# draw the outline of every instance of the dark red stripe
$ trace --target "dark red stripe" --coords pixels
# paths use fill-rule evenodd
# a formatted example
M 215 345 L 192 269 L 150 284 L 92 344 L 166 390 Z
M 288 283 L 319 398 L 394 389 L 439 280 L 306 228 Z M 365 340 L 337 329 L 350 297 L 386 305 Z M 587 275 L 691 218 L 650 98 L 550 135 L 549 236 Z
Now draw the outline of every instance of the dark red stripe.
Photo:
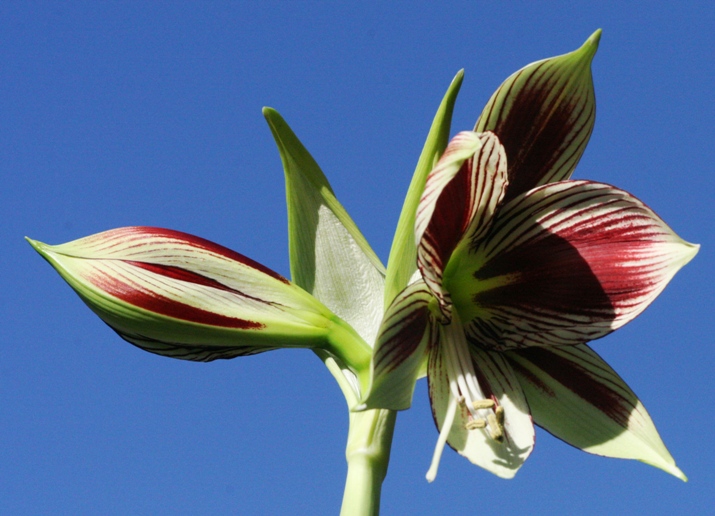
M 213 288 L 235 294 L 248 299 L 267 304 L 273 305 L 277 304 L 247 294 L 243 292 L 225 285 L 217 281 L 207 277 L 179 267 L 141 262 L 124 260 L 123 262 L 156 274 L 178 280 L 192 283 Z
M 114 230 L 118 234 L 124 232 L 130 235 L 137 234 L 175 239 L 183 242 L 200 249 L 206 250 L 235 261 L 266 274 L 284 283 L 289 283 L 289 281 L 281 275 L 259 263 L 241 254 L 230 249 L 200 237 L 179 231 L 161 228 L 144 226 L 134 226 Z
M 108 294 L 139 308 L 162 315 L 189 322 L 222 327 L 248 330 L 250 329 L 257 330 L 266 327 L 261 323 L 222 315 L 178 302 L 135 286 L 103 273 L 96 273 L 89 278 L 91 282 Z
M 612 382 L 606 377 L 594 377 L 591 372 L 580 365 L 544 348 L 534 347 L 513 352 L 532 363 L 556 381 L 601 411 L 623 427 L 627 427 L 630 414 L 635 409 L 635 400 L 628 399 L 606 384 Z M 517 363 L 513 363 L 521 373 L 530 379 L 535 377 L 530 374 L 524 374 L 525 369 Z M 534 383 L 538 387 L 543 384 L 537 379 Z M 543 389 L 547 395 L 549 390 Z
M 510 278 L 510 283 L 478 293 L 473 298 L 476 303 L 484 307 L 513 307 L 526 311 L 544 311 L 551 313 L 577 314 L 588 317 L 591 323 L 614 320 L 615 316 L 612 302 L 593 269 L 594 264 L 588 262 L 570 241 L 554 234 L 542 234 L 542 238 L 532 244 L 520 245 L 493 257 L 473 275 L 477 281 L 503 276 Z M 615 268 L 621 264 L 609 264 Z
M 178 280 L 201 285 L 237 294 L 243 296 L 241 292 L 226 286 L 215 280 L 179 267 L 134 261 L 125 260 L 124 263 L 143 269 L 156 274 Z
M 423 339 L 429 321 L 427 304 L 418 299 L 411 302 L 393 315 L 398 315 L 407 310 L 412 311 L 405 316 L 398 317 L 396 321 L 390 321 L 388 327 L 380 330 L 382 334 L 388 334 L 397 324 L 401 326 L 400 330 L 390 337 L 388 341 L 379 347 L 374 360 L 374 370 L 384 369 L 387 373 L 396 368 L 402 361 L 406 357 L 413 353 Z M 414 305 L 423 305 L 415 310 Z
M 502 104 L 498 111 L 489 111 L 485 125 L 481 130 L 491 130 L 497 135 L 505 148 L 510 182 L 505 198 L 505 202 L 534 187 L 549 175 L 554 163 L 563 155 L 564 147 L 586 132 L 584 140 L 570 157 L 574 161 L 569 168 L 573 167 L 583 151 L 591 131 L 594 119 L 593 113 L 578 127 L 574 125 L 575 116 L 582 112 L 591 95 L 590 90 L 569 92 L 564 98 L 568 82 L 557 77 L 547 61 L 528 71 L 523 84 L 515 91 L 516 78 L 510 85 L 508 91 L 497 95 Z
M 126 333 L 109 325 L 113 330 L 124 340 L 145 351 L 172 358 L 184 360 L 207 362 L 219 359 L 230 359 L 242 356 L 252 355 L 275 349 L 267 347 L 233 346 L 219 346 L 188 344 L 177 342 L 164 342 L 143 335 Z

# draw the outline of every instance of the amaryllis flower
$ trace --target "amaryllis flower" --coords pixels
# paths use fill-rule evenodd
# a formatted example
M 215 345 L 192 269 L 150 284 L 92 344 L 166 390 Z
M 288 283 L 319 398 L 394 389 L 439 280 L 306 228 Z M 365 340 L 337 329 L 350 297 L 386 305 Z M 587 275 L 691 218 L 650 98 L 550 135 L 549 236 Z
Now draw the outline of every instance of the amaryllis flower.
M 432 412 L 440 433 L 428 479 L 434 479 L 445 442 L 474 463 L 502 477 L 511 478 L 533 450 L 535 423 L 574 446 L 596 454 L 641 460 L 685 479 L 662 442 L 641 402 L 619 376 L 586 344 L 628 323 L 646 308 L 678 270 L 696 254 L 698 247 L 682 241 L 654 212 L 630 194 L 603 183 L 568 180 L 592 131 L 595 109 L 590 67 L 600 32 L 574 53 L 529 65 L 509 78 L 493 96 L 472 132 L 458 133 L 427 177 L 413 222 L 418 272 L 390 304 L 383 320 L 373 355 L 371 386 L 361 407 L 399 410 L 410 407 L 415 382 L 426 359 Z
M 586 345 L 632 320 L 655 298 L 678 269 L 694 256 L 698 247 L 684 242 L 645 205 L 627 193 L 602 183 L 568 180 L 584 150 L 594 125 L 595 105 L 590 66 L 600 36 L 598 31 L 576 52 L 531 64 L 510 77 L 493 95 L 472 132 L 461 132 L 448 144 L 449 124 L 463 73 L 458 73 L 439 107 L 412 180 L 385 269 L 336 197 L 320 168 L 280 116 L 270 108 L 263 110 L 279 149 L 286 177 L 291 281 L 234 251 L 187 233 L 148 227 L 120 228 L 54 247 L 30 240 L 92 310 L 126 340 L 150 352 L 181 359 L 208 361 L 287 347 L 311 348 L 326 364 L 352 408 L 347 449 L 348 472 L 343 509 L 353 514 L 376 514 L 381 483 L 386 473 L 396 411 L 410 407 L 416 379 L 427 372 L 434 417 L 440 433 L 428 479 L 433 479 L 446 442 L 471 461 L 503 477 L 512 477 L 534 448 L 534 422 L 560 438 L 588 452 L 643 461 L 683 478 L 639 400 L 619 376 Z

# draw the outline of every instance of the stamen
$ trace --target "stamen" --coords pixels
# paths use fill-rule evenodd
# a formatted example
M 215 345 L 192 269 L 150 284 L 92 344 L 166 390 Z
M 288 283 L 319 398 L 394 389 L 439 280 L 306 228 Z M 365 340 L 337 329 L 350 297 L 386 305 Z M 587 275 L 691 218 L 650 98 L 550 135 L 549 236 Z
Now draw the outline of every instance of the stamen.
M 473 365 L 473 361 L 458 314 L 454 311 L 451 324 L 440 326 L 440 340 L 443 345 L 444 360 L 451 389 L 454 396 L 464 400 L 466 408 L 473 418 L 478 418 L 477 409 L 473 408 L 473 402 L 484 398 L 477 380 Z
M 455 310 L 451 324 L 440 325 L 440 347 L 439 351 L 449 386 L 449 397 L 447 409 L 426 478 L 431 483 L 436 477 L 441 456 L 455 420 L 457 408 L 467 418 L 466 422 L 459 422 L 468 431 L 482 431 L 488 434 L 494 441 L 503 442 L 505 436 L 503 424 L 504 418 L 504 409 L 496 403 L 494 399 L 489 398 L 480 385 L 475 372 L 476 365 L 465 336 L 464 329 Z
M 497 423 L 502 427 L 503 427 L 504 423 L 504 407 L 500 406 L 495 409 L 495 414 Z
M 468 430 L 482 429 L 486 428 L 487 423 L 486 420 L 482 419 L 472 419 L 465 424 L 465 428 Z
M 487 420 L 491 437 L 498 442 L 502 442 L 504 438 L 503 427 L 499 423 L 495 414 L 490 414 L 487 416 Z
M 491 399 L 484 399 L 482 400 L 477 400 L 472 402 L 472 405 L 475 410 L 485 409 L 489 409 L 494 407 L 495 406 L 495 402 Z
M 472 401 L 472 406 L 475 411 L 481 411 L 494 408 L 493 412 L 488 413 L 486 420 L 475 417 L 465 424 L 466 430 L 485 429 L 488 425 L 491 438 L 501 443 L 504 438 L 504 408 L 500 406 L 495 407 L 496 403 L 491 399 L 483 399 L 481 400 Z M 477 414 L 471 413 L 475 416 Z
M 451 396 L 445 417 L 435 449 L 430 467 L 426 475 L 427 482 L 432 482 L 436 477 L 442 453 L 453 424 L 458 402 L 457 398 Z

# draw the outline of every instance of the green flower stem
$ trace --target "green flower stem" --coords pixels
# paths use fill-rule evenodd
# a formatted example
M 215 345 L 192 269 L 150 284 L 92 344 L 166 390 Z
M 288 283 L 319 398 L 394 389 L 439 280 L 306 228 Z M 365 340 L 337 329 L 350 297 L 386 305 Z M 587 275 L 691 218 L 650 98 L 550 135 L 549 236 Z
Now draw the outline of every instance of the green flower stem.
M 332 320 L 332 324 L 328 336 L 328 342 L 329 346 L 327 350 L 340 362 L 354 373 L 358 380 L 362 392 L 366 392 L 369 386 L 370 365 L 372 354 L 372 350 L 350 325 L 344 322 L 341 318 L 336 317 Z M 349 407 L 353 407 L 357 400 L 347 399 Z
M 396 411 L 376 409 L 362 412 L 350 412 L 350 419 L 346 457 L 348 465 L 348 470 L 341 511 L 341 516 L 375 516 L 379 514 L 380 499 L 382 483 L 386 476 L 396 417 Z
M 374 409 L 360 412 L 349 412 L 349 428 L 346 455 L 348 470 L 341 512 L 341 516 L 355 516 L 378 515 L 382 483 L 386 475 L 397 412 L 383 409 Z M 339 360 L 322 350 L 315 350 L 337 382 L 345 397 L 349 409 L 358 403 L 359 395 L 354 388 L 354 384 L 347 379 L 350 373 L 345 371 L 346 367 L 340 364 Z

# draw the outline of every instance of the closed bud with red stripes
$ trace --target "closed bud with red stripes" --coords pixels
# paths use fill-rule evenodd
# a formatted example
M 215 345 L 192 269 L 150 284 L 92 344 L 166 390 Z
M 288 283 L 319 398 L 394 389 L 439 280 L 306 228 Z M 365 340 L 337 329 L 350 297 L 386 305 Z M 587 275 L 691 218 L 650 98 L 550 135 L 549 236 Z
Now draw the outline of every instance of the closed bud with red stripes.
M 360 339 L 355 332 L 315 298 L 277 273 L 238 253 L 204 239 L 177 231 L 150 227 L 126 227 L 97 234 L 60 245 L 52 246 L 28 239 L 33 246 L 60 274 L 95 313 L 124 339 L 147 351 L 176 358 L 199 361 L 208 361 L 258 353 L 274 348 L 295 347 L 331 349 L 336 340 Z

